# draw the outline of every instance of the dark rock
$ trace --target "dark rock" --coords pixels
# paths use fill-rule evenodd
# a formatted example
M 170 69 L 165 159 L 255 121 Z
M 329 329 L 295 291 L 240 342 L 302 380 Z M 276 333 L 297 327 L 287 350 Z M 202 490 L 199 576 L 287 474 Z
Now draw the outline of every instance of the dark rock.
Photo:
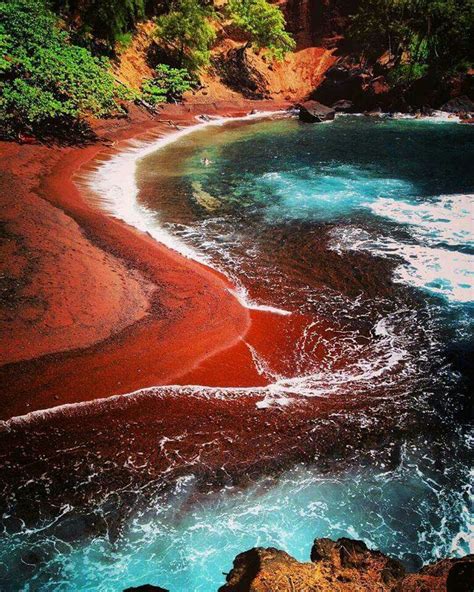
M 474 555 L 469 555 L 459 559 L 445 559 L 424 567 L 417 573 L 407 575 L 402 581 L 401 592 L 472 592 L 474 589 Z
M 454 98 L 448 101 L 443 105 L 442 104 L 441 110 L 446 112 L 453 113 L 469 113 L 474 112 L 474 102 L 466 96 L 465 95 L 458 97 Z
M 333 553 L 336 547 L 336 543 L 332 540 L 327 538 L 321 538 L 315 540 L 312 547 L 310 557 L 312 562 L 325 561 L 329 561 L 332 559 Z
M 170 591 L 157 586 L 147 584 L 142 586 L 134 587 L 130 587 L 124 590 L 123 592 L 168 592 Z
M 333 120 L 335 116 L 335 110 L 316 101 L 307 101 L 298 105 L 299 109 L 299 119 L 304 122 L 311 123 L 323 122 Z
M 231 572 L 226 577 L 226 584 L 219 588 L 219 592 L 249 592 L 254 590 L 253 583 L 261 571 L 264 565 L 269 567 L 271 572 L 273 566 L 279 566 L 288 563 L 298 563 L 285 552 L 272 548 L 254 548 L 236 556 Z
M 350 100 L 345 99 L 341 99 L 341 100 L 335 102 L 332 106 L 332 107 L 336 112 L 349 113 L 354 112 L 355 110 L 354 103 Z
M 336 545 L 339 549 L 340 563 L 342 567 L 357 567 L 363 565 L 365 561 L 365 557 L 369 552 L 367 547 L 364 542 L 356 540 L 342 538 L 337 541 Z
M 367 78 L 367 74 L 360 68 L 348 63 L 339 63 L 328 70 L 323 81 L 312 94 L 311 98 L 327 104 L 333 104 L 339 101 L 346 100 L 350 100 L 359 107 L 366 108 L 365 101 L 362 100 L 364 96 L 364 91 Z
M 474 560 L 473 562 L 474 557 L 471 555 L 464 559 L 456 562 L 451 568 L 448 573 L 446 584 L 447 592 L 472 592 L 474 589 Z M 468 560 L 470 556 L 472 560 Z

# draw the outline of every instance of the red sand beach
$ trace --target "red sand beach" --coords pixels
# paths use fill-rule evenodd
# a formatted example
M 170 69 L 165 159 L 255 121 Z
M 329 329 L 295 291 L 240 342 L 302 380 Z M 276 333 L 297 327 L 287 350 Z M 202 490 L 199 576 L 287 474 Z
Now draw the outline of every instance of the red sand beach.
M 187 259 L 104 212 L 79 191 L 72 178 L 126 146 L 129 138 L 151 139 L 176 129 L 166 121 L 156 121 L 140 112 L 130 121 L 104 122 L 97 132 L 101 141 L 81 148 L 2 144 L 0 199 L 4 216 L 2 325 L 1 410 L 0 421 L 0 466 L 5 486 L 12 491 L 21 514 L 33 522 L 66 503 L 79 507 L 112 492 L 126 490 L 130 483 L 151 494 L 165 487 L 192 470 L 203 489 L 229 483 L 245 483 L 264 473 L 274 475 L 298 463 L 344 464 L 342 459 L 384 440 L 389 425 L 396 421 L 396 400 L 383 400 L 384 412 L 368 434 L 356 427 L 378 403 L 373 392 L 358 396 L 318 397 L 292 396 L 291 404 L 261 408 L 268 391 L 258 390 L 265 380 L 257 371 L 246 341 L 277 368 L 292 333 L 299 334 L 307 321 L 299 314 L 284 316 L 246 308 L 229 292 L 229 282 L 213 270 Z M 161 118 L 189 126 L 200 107 L 188 108 L 172 107 Z M 220 104 L 212 113 L 241 116 L 255 107 L 249 103 L 236 107 Z M 30 483 L 42 489 L 44 474 L 49 476 L 44 494 L 31 494 Z M 118 530 L 129 510 L 119 508 L 114 519 Z M 120 395 L 159 385 L 183 385 L 153 389 L 128 396 Z M 203 386 L 254 387 L 243 390 L 207 389 Z M 259 102 L 260 110 L 278 107 Z M 347 423 L 339 426 L 336 417 L 345 416 Z M 84 524 L 86 531 L 101 526 Z M 51 412 L 30 413 L 53 408 Z
M 254 368 L 248 349 L 240 343 L 250 326 L 250 314 L 228 290 L 228 281 L 213 271 L 185 258 L 95 207 L 82 195 L 72 177 L 87 168 L 95 158 L 108 158 L 113 152 L 125 148 L 127 138 L 163 135 L 175 130 L 175 124 L 191 125 L 199 113 L 241 116 L 256 107 L 251 102 L 238 105 L 169 106 L 157 120 L 137 110 L 130 121 L 103 122 L 97 129 L 99 141 L 85 147 L 50 147 L 39 145 L 1 144 L 1 200 L 4 219 L 3 264 L 4 297 L 1 308 L 1 349 L 2 419 L 25 414 L 30 411 L 130 392 L 143 387 L 166 384 L 257 385 L 263 381 Z M 263 335 L 279 334 L 271 314 L 255 313 L 259 319 L 254 328 Z M 217 363 L 201 364 L 212 356 L 216 356 Z M 271 103 L 272 110 L 286 106 Z M 263 110 L 269 106 L 259 103 L 258 108 Z

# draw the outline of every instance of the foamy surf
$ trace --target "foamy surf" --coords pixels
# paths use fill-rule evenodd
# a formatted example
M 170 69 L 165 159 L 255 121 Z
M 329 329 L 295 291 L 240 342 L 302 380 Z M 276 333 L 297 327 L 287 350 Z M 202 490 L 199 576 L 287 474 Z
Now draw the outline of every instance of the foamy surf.
M 186 257 L 225 274 L 223 270 L 215 266 L 212 260 L 166 230 L 160 223 L 157 214 L 138 201 L 139 190 L 136 178 L 136 169 L 138 162 L 150 155 L 159 151 L 187 136 L 213 126 L 220 126 L 237 121 L 247 121 L 286 116 L 286 111 L 261 111 L 238 117 L 220 117 L 210 118 L 148 142 L 138 142 L 119 152 L 81 179 L 86 185 L 88 191 L 99 197 L 99 203 L 106 212 L 145 233 L 164 245 Z M 244 307 L 279 314 L 291 314 L 274 307 L 255 303 L 247 299 L 245 291 L 230 291 Z
M 474 194 L 455 194 L 453 195 L 443 195 L 427 202 L 426 198 L 423 202 L 407 201 L 384 197 L 372 202 L 364 204 L 376 215 L 392 220 L 400 224 L 410 225 L 414 234 L 432 244 L 437 244 L 441 243 L 453 246 L 467 246 L 474 245 Z
M 332 231 L 332 239 L 329 248 L 340 253 L 347 251 L 366 251 L 378 256 L 399 258 L 404 262 L 396 266 L 393 273 L 393 281 L 421 289 L 443 297 L 451 303 L 468 303 L 474 301 L 474 259 L 472 255 L 457 251 L 417 244 L 405 243 L 388 236 L 372 236 L 364 230 L 356 227 L 348 227 Z

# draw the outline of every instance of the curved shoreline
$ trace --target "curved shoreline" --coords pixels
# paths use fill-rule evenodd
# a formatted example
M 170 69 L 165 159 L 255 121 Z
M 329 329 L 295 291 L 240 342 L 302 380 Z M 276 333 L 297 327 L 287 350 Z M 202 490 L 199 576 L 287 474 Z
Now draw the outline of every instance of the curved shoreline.
M 50 340 L 50 353 L 0 367 L 0 380 L 8 396 L 3 401 L 1 418 L 5 419 L 66 404 L 129 393 L 139 389 L 171 383 L 198 366 L 202 361 L 239 343 L 250 327 L 250 313 L 231 292 L 232 287 L 220 273 L 186 258 L 144 234 L 92 206 L 79 191 L 73 180 L 78 171 L 104 155 L 103 145 L 97 143 L 83 148 L 47 148 L 36 146 L 21 146 L 17 149 L 32 162 L 40 162 L 46 170 L 35 171 L 36 178 L 41 180 L 29 190 L 67 217 L 65 224 L 77 223 L 82 234 L 104 254 L 113 256 L 130 270 L 128 277 L 140 277 L 148 288 L 148 311 L 142 318 L 117 331 L 111 330 L 106 338 L 85 346 L 72 345 L 62 352 L 56 350 L 54 340 Z M 174 130 L 165 122 L 142 117 L 143 121 L 130 125 L 117 124 L 111 135 L 122 149 L 123 142 L 144 134 L 167 135 Z M 177 110 L 173 105 L 169 118 L 175 123 L 189 124 L 199 112 L 197 108 Z M 214 114 L 242 116 L 253 108 L 254 103 L 236 107 L 216 106 Z M 93 314 L 97 302 L 83 301 L 79 305 Z M 74 293 L 64 295 L 63 308 L 67 308 Z M 108 297 L 100 292 L 96 297 L 103 307 Z M 35 332 L 44 332 L 42 324 L 36 324 Z M 58 268 L 50 273 L 64 271 Z
M 158 224 L 154 213 L 138 202 L 139 189 L 136 180 L 136 169 L 139 162 L 152 154 L 164 149 L 186 136 L 199 132 L 210 127 L 219 126 L 237 122 L 246 122 L 287 116 L 286 111 L 279 110 L 257 111 L 241 116 L 207 118 L 158 137 L 139 139 L 132 145 L 113 152 L 109 159 L 96 165 L 95 159 L 80 168 L 74 176 L 76 182 L 83 192 L 91 196 L 93 204 L 97 205 L 110 215 L 147 234 L 163 245 L 185 257 L 192 260 L 217 273 L 229 284 L 229 292 L 246 308 L 252 310 L 260 310 L 277 314 L 288 315 L 292 313 L 267 305 L 262 305 L 250 301 L 244 287 L 240 286 L 233 286 L 225 271 L 217 268 L 206 258 L 191 247 L 175 237 Z

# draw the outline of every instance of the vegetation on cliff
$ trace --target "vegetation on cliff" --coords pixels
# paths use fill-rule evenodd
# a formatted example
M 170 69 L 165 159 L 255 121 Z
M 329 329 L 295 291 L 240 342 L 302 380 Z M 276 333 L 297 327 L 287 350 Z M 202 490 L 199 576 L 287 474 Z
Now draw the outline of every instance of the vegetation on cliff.
M 174 68 L 165 64 L 161 64 L 156 67 L 154 78 L 146 80 L 142 86 L 142 94 L 144 99 L 149 103 L 153 105 L 161 103 L 180 100 L 183 94 L 193 88 L 193 81 L 188 71 L 183 68 Z
M 76 0 L 0 0 L 0 100 L 1 136 L 16 136 L 19 132 L 36 134 L 70 128 L 71 123 L 84 121 L 87 116 L 101 117 L 114 115 L 122 111 L 122 99 L 140 98 L 139 91 L 131 92 L 111 75 L 111 65 L 130 40 L 137 23 L 144 19 L 155 19 L 153 55 L 147 55 L 146 60 L 154 69 L 154 78 L 143 80 L 141 98 L 149 104 L 179 100 L 196 82 L 202 69 L 210 63 L 211 51 L 219 39 L 231 33 L 243 45 L 233 50 L 238 59 L 237 70 L 242 70 L 243 51 L 250 46 L 265 52 L 269 59 L 280 59 L 296 45 L 286 29 L 285 17 L 279 5 L 269 0 Z M 342 34 L 350 43 L 353 60 L 379 65 L 383 56 L 383 66 L 373 68 L 377 89 L 383 85 L 389 86 L 405 100 L 406 91 L 422 80 L 418 95 L 427 96 L 426 80 L 445 101 L 447 94 L 438 92 L 449 79 L 472 68 L 474 40 L 474 3 L 470 0 L 363 0 L 358 3 L 343 3 L 350 15 L 344 17 Z M 405 105 L 413 105 L 409 97 Z M 344 95 L 343 99 L 355 99 Z
M 349 32 L 351 38 L 358 43 L 361 51 L 367 58 L 375 60 L 385 53 L 393 61 L 392 82 L 404 85 L 409 84 L 427 75 L 434 76 L 439 78 L 459 72 L 465 72 L 474 63 L 474 3 L 470 0 L 363 0 L 353 16 Z
M 18 133 L 39 133 L 67 127 L 89 115 L 104 117 L 121 112 L 120 100 L 135 97 L 124 85 L 118 84 L 112 75 L 109 60 L 116 58 L 116 49 L 124 45 L 138 21 L 147 16 L 156 15 L 155 41 L 160 50 L 160 61 L 155 61 L 155 77 L 142 85 L 143 99 L 153 104 L 178 99 L 192 86 L 193 75 L 210 61 L 210 52 L 219 26 L 230 24 L 240 30 L 259 48 L 266 48 L 272 57 L 280 58 L 293 47 L 293 41 L 285 29 L 285 21 L 280 9 L 264 0 L 233 0 L 215 7 L 212 1 L 196 0 L 173 0 L 169 2 L 138 0 L 55 0 L 52 4 L 45 0 L 0 0 L 0 114 L 3 136 L 14 136 Z
M 57 18 L 45 5 L 42 0 L 9 0 L 0 4 L 0 43 L 2 50 L 0 61 L 0 115 L 4 134 L 11 135 L 17 131 L 37 132 L 40 128 L 57 123 L 64 124 L 88 114 L 101 117 L 120 111 L 118 100 L 127 96 L 123 89 L 117 85 L 108 70 L 107 59 L 93 56 L 89 50 L 72 43 L 67 32 L 61 29 Z

